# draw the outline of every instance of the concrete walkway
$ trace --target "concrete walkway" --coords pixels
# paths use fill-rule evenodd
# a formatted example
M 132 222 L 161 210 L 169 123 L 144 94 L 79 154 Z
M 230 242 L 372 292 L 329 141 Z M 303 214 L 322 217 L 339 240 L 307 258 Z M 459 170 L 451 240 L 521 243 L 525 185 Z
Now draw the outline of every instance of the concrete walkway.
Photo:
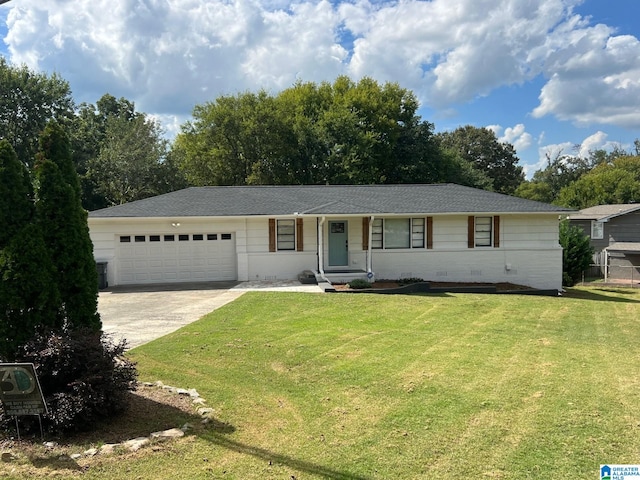
M 129 348 L 136 347 L 172 332 L 200 318 L 206 314 L 236 299 L 246 292 L 254 290 L 265 291 L 289 291 L 322 293 L 322 289 L 315 285 L 303 285 L 296 281 L 281 281 L 279 282 L 213 282 L 122 287 L 116 287 L 100 292 L 98 309 L 103 323 L 103 331 L 115 340 L 126 339 Z

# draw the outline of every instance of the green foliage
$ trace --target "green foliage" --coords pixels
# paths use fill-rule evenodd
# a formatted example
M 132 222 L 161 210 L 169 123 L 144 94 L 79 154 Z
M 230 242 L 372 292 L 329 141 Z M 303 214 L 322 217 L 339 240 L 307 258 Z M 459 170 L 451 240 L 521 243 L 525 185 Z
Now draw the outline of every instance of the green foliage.
M 33 218 L 33 205 L 31 187 L 28 172 L 25 167 L 19 160 L 8 140 L 0 140 L 0 226 L 0 250 Z
M 173 161 L 177 157 L 167 158 L 168 143 L 158 122 L 144 114 L 136 111 L 134 103 L 122 98 L 118 99 L 106 93 L 95 105 L 82 104 L 75 118 L 71 132 L 71 140 L 76 168 L 81 178 L 83 205 L 89 210 L 132 201 L 168 192 L 186 186 L 182 175 Z
M 0 56 L 0 82 L 2 94 L 0 94 L 0 139 L 6 139 L 12 146 L 18 157 L 29 166 L 33 165 L 36 152 L 38 148 L 38 134 L 42 131 L 49 120 L 56 119 L 62 123 L 66 123 L 73 115 L 74 104 L 68 83 L 56 74 L 48 75 L 31 71 L 25 66 L 15 67 L 6 62 L 4 57 Z
M 476 186 L 488 186 L 490 182 L 483 172 L 477 171 L 457 154 L 441 150 L 433 132 L 433 124 L 421 121 L 416 114 L 418 103 L 414 94 L 394 83 L 381 84 L 367 77 L 357 82 L 343 76 L 331 83 L 299 82 L 275 96 L 262 92 L 219 97 L 215 101 L 194 107 L 193 121 L 184 124 L 172 148 L 173 157 L 178 161 L 189 182 L 198 185 L 289 184 L 356 184 L 453 182 Z
M 6 361 L 15 358 L 16 348 L 31 339 L 40 326 L 60 327 L 63 321 L 56 279 L 56 273 L 38 225 L 32 223 L 23 227 L 0 252 L 0 358 Z
M 640 156 L 627 156 L 618 158 L 609 163 L 601 163 L 577 180 L 561 190 L 558 197 L 557 203 L 572 208 L 581 209 L 597 205 L 606 204 L 631 203 L 640 201 Z
M 443 147 L 457 153 L 466 161 L 472 164 L 478 170 L 482 172 L 491 179 L 492 189 L 500 193 L 513 194 L 518 186 L 524 181 L 524 175 L 522 167 L 518 165 L 519 160 L 514 149 L 511 144 L 499 142 L 495 135 L 491 130 L 484 128 L 478 128 L 468 125 L 449 132 L 440 133 L 438 137 Z
M 348 285 L 350 289 L 367 289 L 372 287 L 372 285 L 369 281 L 362 279 L 355 279 L 351 281 L 350 281 Z
M 563 285 L 568 286 L 572 286 L 580 279 L 582 274 L 591 265 L 594 249 L 590 245 L 590 240 L 588 236 L 584 234 L 583 230 L 576 226 L 571 225 L 566 219 L 560 223 L 559 241 L 563 249 Z
M 69 150 L 64 148 L 66 136 L 58 126 L 53 124 L 47 126 L 41 137 L 41 143 L 48 146 L 47 150 L 40 152 L 37 173 L 36 207 L 38 220 L 43 232 L 46 232 L 46 243 L 52 260 L 57 271 L 57 281 L 66 320 L 71 328 L 87 327 L 99 331 L 101 324 L 97 309 L 98 285 L 92 244 L 89 234 L 86 211 L 82 208 L 78 194 L 78 183 L 75 174 L 65 177 L 62 172 L 70 172 L 64 167 L 70 163 Z
M 92 428 L 96 420 L 122 412 L 127 407 L 127 393 L 135 389 L 137 373 L 134 364 L 124 356 L 126 345 L 125 341 L 114 343 L 100 332 L 86 329 L 75 330 L 50 330 L 40 333 L 22 347 L 18 355 L 18 361 L 35 363 L 39 379 L 49 411 L 44 417 L 45 425 L 53 432 L 64 432 L 86 430 Z
M 4 139 L 0 144 L 0 235 L 0 358 L 5 360 L 13 358 L 16 348 L 32 336 L 39 325 L 55 326 L 61 319 L 59 306 L 60 300 L 54 276 L 55 272 L 39 226 L 34 221 L 34 209 L 29 178 L 25 167 L 18 159 L 8 142 Z
M 406 278 L 402 278 L 397 281 L 401 285 L 407 285 L 424 282 L 424 279 L 417 277 L 410 277 Z

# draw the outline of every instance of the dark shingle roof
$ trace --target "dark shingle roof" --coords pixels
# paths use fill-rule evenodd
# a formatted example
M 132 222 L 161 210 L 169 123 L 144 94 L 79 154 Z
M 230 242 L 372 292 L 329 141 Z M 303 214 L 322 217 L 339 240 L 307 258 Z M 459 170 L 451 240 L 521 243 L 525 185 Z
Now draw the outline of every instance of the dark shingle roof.
M 454 184 L 423 184 L 418 185 L 294 186 L 249 186 L 193 187 L 162 195 L 90 212 L 90 218 L 131 217 L 243 216 L 307 214 L 311 215 L 390 214 L 494 213 L 569 213 L 568 209 L 547 204 Z
M 640 204 L 612 204 L 610 205 L 600 205 L 583 209 L 569 217 L 573 220 L 598 220 L 600 221 L 634 212 L 640 209 Z

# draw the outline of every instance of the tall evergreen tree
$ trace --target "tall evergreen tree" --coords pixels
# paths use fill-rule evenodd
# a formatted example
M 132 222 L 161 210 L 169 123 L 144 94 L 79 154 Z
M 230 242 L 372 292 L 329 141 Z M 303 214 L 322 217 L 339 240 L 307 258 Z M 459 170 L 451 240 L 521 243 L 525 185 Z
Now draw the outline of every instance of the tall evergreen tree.
M 8 141 L 0 141 L 0 223 L 3 227 L 0 231 L 0 359 L 12 360 L 17 348 L 32 337 L 40 326 L 55 327 L 61 325 L 61 317 L 59 307 L 60 300 L 55 279 L 55 271 L 38 225 L 34 223 L 34 209 L 28 175 L 25 166 L 20 162 Z
M 56 269 L 63 310 L 68 327 L 74 328 L 86 327 L 100 331 L 101 323 L 97 309 L 98 287 L 97 274 L 87 221 L 87 213 L 81 206 L 79 182 L 73 166 L 67 136 L 61 127 L 52 121 L 45 129 L 40 138 L 41 151 L 39 152 L 36 168 L 37 179 L 36 206 L 38 220 L 46 237 L 46 242 Z

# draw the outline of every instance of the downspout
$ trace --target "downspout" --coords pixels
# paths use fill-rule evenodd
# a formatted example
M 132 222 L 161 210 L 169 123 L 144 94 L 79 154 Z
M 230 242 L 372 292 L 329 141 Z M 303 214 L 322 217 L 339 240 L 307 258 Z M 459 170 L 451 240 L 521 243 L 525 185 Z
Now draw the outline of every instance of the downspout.
M 609 253 L 606 247 L 604 250 L 603 248 L 604 258 L 604 280 L 605 284 L 607 283 L 608 279 L 608 261 Z
M 320 277 L 325 281 L 330 283 L 328 279 L 326 278 L 323 265 L 324 265 L 324 256 L 323 233 L 323 227 L 326 219 L 323 215 L 320 220 L 318 227 L 318 257 L 319 263 L 318 268 Z
M 373 274 L 372 269 L 372 236 L 373 224 L 375 217 L 372 215 L 369 220 L 368 231 L 368 242 L 367 263 L 366 267 L 367 269 L 367 274 Z

